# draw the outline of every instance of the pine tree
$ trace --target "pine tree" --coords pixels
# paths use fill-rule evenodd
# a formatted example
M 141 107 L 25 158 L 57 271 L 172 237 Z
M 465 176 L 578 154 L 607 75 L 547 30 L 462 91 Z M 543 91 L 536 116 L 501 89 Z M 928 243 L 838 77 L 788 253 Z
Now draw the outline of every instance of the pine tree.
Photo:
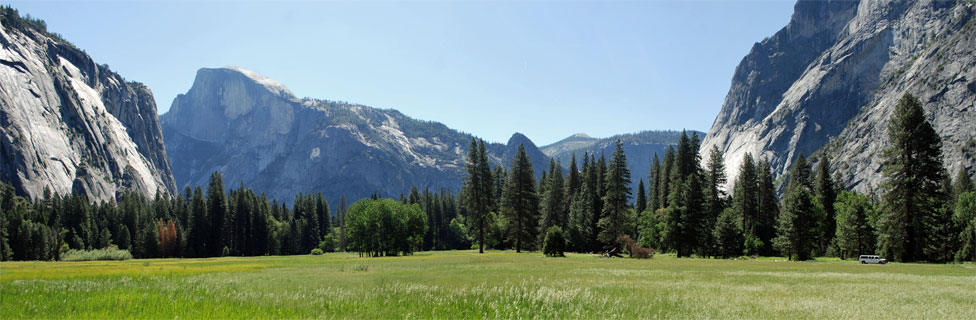
M 717 219 L 712 233 L 716 243 L 718 256 L 725 258 L 732 258 L 740 256 L 743 251 L 742 247 L 744 240 L 743 231 L 741 227 L 741 218 L 737 216 L 735 210 L 729 208 L 722 211 Z
M 561 229 L 566 228 L 567 220 L 564 214 L 564 210 L 565 203 L 563 197 L 565 190 L 563 180 L 559 163 L 550 157 L 550 173 L 547 180 L 542 183 L 547 185 L 541 199 L 541 212 L 542 216 L 540 222 L 540 237 L 544 237 L 546 230 L 553 226 L 557 226 Z
M 851 191 L 842 191 L 835 202 L 836 214 L 836 224 L 835 239 L 842 258 L 853 257 L 863 254 L 875 254 L 875 232 L 870 223 L 872 217 L 876 216 L 876 209 L 867 196 Z
M 704 230 L 705 225 L 703 185 L 702 171 L 699 165 L 698 144 L 697 134 L 693 134 L 690 138 L 684 131 L 679 139 L 677 150 L 673 157 L 673 163 L 670 170 L 669 197 L 668 206 L 664 216 L 664 239 L 665 245 L 676 250 L 678 257 L 688 257 L 695 251 L 703 252 L 707 251 L 701 243 L 701 234 L 712 230 Z
M 666 208 L 670 207 L 671 183 L 672 168 L 673 166 L 675 155 L 675 150 L 673 146 L 669 145 L 661 164 L 661 170 L 655 183 L 659 185 L 658 202 L 659 208 Z
M 967 192 L 971 192 L 975 190 L 973 181 L 968 174 L 964 167 L 960 166 L 953 184 L 953 194 L 952 198 L 955 200 L 962 194 Z
M 882 197 L 882 213 L 878 222 L 879 240 L 879 249 L 882 254 L 896 261 L 915 261 L 933 258 L 926 252 L 928 245 L 927 240 L 937 227 L 933 223 L 942 206 L 939 202 L 943 197 L 940 189 L 944 178 L 945 170 L 942 163 L 942 141 L 926 118 L 920 101 L 912 95 L 906 93 L 897 104 L 888 125 L 888 133 L 890 145 L 882 154 L 884 165 L 882 172 L 884 179 L 883 187 L 886 191 Z
M 634 207 L 636 216 L 635 223 L 633 223 L 634 229 L 631 234 L 636 238 L 638 237 L 639 233 L 639 229 L 637 221 L 640 221 L 641 216 L 643 215 L 646 209 L 647 205 L 646 191 L 644 185 L 643 179 L 640 179 L 636 192 Z
M 756 233 L 757 236 L 762 243 L 759 253 L 760 255 L 769 256 L 774 255 L 775 251 L 772 244 L 773 240 L 776 236 L 776 227 L 779 215 L 779 207 L 775 189 L 771 166 L 768 159 L 765 158 L 759 162 L 757 171 L 758 173 L 758 194 L 759 216 L 759 224 Z
M 513 225 L 511 237 L 515 244 L 516 252 L 521 252 L 522 248 L 531 249 L 535 248 L 537 215 L 539 201 L 536 192 L 534 173 L 531 162 L 525 151 L 524 145 L 520 145 L 517 154 L 513 159 L 511 172 L 503 194 L 503 210 Z
M 758 234 L 758 229 L 760 224 L 759 199 L 758 186 L 759 188 L 757 169 L 753 158 L 750 153 L 746 153 L 743 159 L 737 179 L 734 187 L 733 208 L 735 215 L 741 219 L 741 225 L 745 239 L 750 240 L 750 243 L 754 243 L 754 239 L 759 239 Z M 758 248 L 749 246 L 746 253 L 750 255 L 758 253 Z
M 810 184 L 809 169 L 804 156 L 800 154 L 790 170 L 790 180 L 783 201 L 783 210 L 780 214 L 777 227 L 778 235 L 774 242 L 778 249 L 790 258 L 802 261 L 809 260 L 816 245 L 819 232 L 816 217 L 813 191 Z
M 479 246 L 479 253 L 484 253 L 484 241 L 488 223 L 487 219 L 494 202 L 493 198 L 494 192 L 493 180 L 491 174 L 491 169 L 487 159 L 486 150 L 483 140 L 476 141 L 473 137 L 469 149 L 469 157 L 466 163 L 466 168 L 468 175 L 463 188 L 465 195 L 465 202 L 468 213 L 468 218 L 478 242 Z
M 572 200 L 570 211 L 569 232 L 569 239 L 572 250 L 579 252 L 591 251 L 593 248 L 593 236 L 594 234 L 592 221 L 594 221 L 594 209 L 593 205 L 596 200 L 595 185 L 595 174 L 591 176 L 593 172 L 588 156 L 584 154 L 584 159 L 581 172 L 581 187 Z
M 971 191 L 960 194 L 957 198 L 954 210 L 953 219 L 955 223 L 959 226 L 961 231 L 959 235 L 960 243 L 960 247 L 955 256 L 955 261 L 967 261 L 976 262 L 976 193 Z
M 836 185 L 831 175 L 831 166 L 829 158 L 825 156 L 820 159 L 818 166 L 815 187 L 816 195 L 825 212 L 825 218 L 822 223 L 821 239 L 819 245 L 819 253 L 825 253 L 832 242 L 836 231 L 836 216 L 834 206 L 837 195 Z
M 211 220 L 208 213 L 206 200 L 203 195 L 202 189 L 198 186 L 194 190 L 191 202 L 192 217 L 192 221 L 188 242 L 192 245 L 191 254 L 196 257 L 207 257 L 210 253 L 210 242 L 212 233 Z M 120 243 L 120 248 L 124 249 L 128 248 L 130 239 L 125 239 L 124 243 Z M 123 229 L 125 238 L 130 238 L 130 233 L 127 227 Z
M 659 182 L 663 169 L 657 154 L 655 152 L 649 171 L 649 197 L 647 206 L 651 209 L 652 213 L 661 207 L 661 187 Z
M 601 218 L 598 224 L 600 231 L 598 238 L 604 246 L 614 248 L 619 247 L 615 240 L 620 236 L 628 232 L 627 226 L 628 222 L 627 211 L 629 207 L 628 204 L 631 193 L 629 186 L 631 182 L 631 176 L 626 161 L 626 156 L 623 150 L 623 145 L 621 141 L 617 139 L 615 151 L 608 167 L 608 171 L 605 177 L 605 194 L 603 198 L 604 205 L 602 209 Z
M 565 183 L 566 191 L 564 195 L 564 200 L 567 202 L 572 202 L 576 195 L 580 190 L 582 186 L 582 178 L 579 171 L 576 159 L 575 153 L 573 153 L 571 159 Z M 565 209 L 567 213 L 569 210 L 568 205 Z

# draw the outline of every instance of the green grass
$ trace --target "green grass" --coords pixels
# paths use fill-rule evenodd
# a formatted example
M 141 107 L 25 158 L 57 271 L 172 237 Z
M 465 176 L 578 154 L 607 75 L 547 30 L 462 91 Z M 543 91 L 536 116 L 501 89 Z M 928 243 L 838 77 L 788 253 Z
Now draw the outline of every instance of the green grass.
M 775 259 L 741 260 L 679 259 L 666 255 L 647 260 L 609 259 L 570 254 L 567 258 L 544 258 L 541 253 L 490 252 L 482 255 L 469 251 L 422 253 L 407 257 L 361 258 L 354 254 L 341 253 L 312 256 L 71 262 L 0 262 L 0 318 L 351 318 L 714 318 L 940 318 L 963 319 L 976 317 L 976 266 L 912 264 L 862 265 L 849 261 L 788 262 Z

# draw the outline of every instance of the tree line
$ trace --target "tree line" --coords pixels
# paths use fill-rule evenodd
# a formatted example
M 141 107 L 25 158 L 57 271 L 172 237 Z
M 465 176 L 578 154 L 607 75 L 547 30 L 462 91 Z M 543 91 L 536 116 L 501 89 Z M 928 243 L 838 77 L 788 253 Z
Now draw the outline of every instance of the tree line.
M 465 165 L 466 176 L 459 193 L 420 191 L 416 186 L 397 200 L 381 198 L 377 193 L 348 207 L 342 196 L 334 213 L 321 194 L 299 194 L 289 207 L 243 186 L 226 193 L 220 172 L 213 173 L 205 191 L 199 187 L 171 196 L 163 194 L 151 199 L 126 191 L 114 202 L 92 204 L 83 196 L 46 193 L 34 202 L 16 195 L 11 185 L 0 186 L 0 255 L 5 260 L 55 260 L 67 249 L 89 250 L 114 246 L 131 251 L 135 258 L 302 254 L 317 248 L 323 251 L 356 251 L 369 256 L 408 254 L 418 250 L 489 249 L 539 250 L 551 228 L 557 232 L 565 250 L 579 252 L 617 252 L 634 249 L 633 237 L 641 246 L 686 257 L 784 256 L 802 261 L 818 256 L 855 257 L 860 254 L 881 254 L 895 261 L 973 261 L 976 257 L 976 196 L 970 176 L 962 169 L 953 182 L 942 163 L 941 140 L 924 116 L 920 101 L 908 94 L 899 101 L 888 125 L 890 146 L 885 150 L 882 193 L 865 195 L 842 188 L 827 156 L 820 156 L 814 169 L 802 154 L 783 178 L 785 192 L 780 200 L 769 161 L 746 154 L 728 193 L 721 187 L 728 183 L 722 152 L 713 147 L 703 168 L 698 135 L 685 133 L 660 157 L 655 154 L 645 182 L 642 177 L 635 191 L 628 188 L 632 179 L 620 140 L 610 158 L 584 153 L 579 160 L 574 153 L 567 168 L 553 158 L 538 180 L 524 146 L 520 146 L 509 167 L 490 164 L 483 140 L 472 139 Z

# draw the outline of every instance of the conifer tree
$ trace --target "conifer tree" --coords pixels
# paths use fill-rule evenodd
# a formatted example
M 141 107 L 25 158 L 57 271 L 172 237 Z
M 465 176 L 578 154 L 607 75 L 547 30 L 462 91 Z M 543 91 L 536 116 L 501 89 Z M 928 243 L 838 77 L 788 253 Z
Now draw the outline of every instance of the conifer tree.
M 676 250 L 678 257 L 688 257 L 695 251 L 702 252 L 706 251 L 701 242 L 701 234 L 712 230 L 704 230 L 705 225 L 703 212 L 704 208 L 703 181 L 698 152 L 698 139 L 696 133 L 689 137 L 684 131 L 679 139 L 677 150 L 673 157 L 673 163 L 670 170 L 670 180 L 669 187 L 670 193 L 668 202 L 669 206 L 664 214 L 664 239 L 665 245 Z
M 675 160 L 675 150 L 673 146 L 669 145 L 661 164 L 661 170 L 659 174 L 656 183 L 659 184 L 659 192 L 658 196 L 659 208 L 666 208 L 670 207 L 671 183 L 672 168 Z
M 790 258 L 802 261 L 810 259 L 816 246 L 819 233 L 816 216 L 813 191 L 811 187 L 809 169 L 804 156 L 800 154 L 790 170 L 790 180 L 786 192 L 783 197 L 783 210 L 780 214 L 777 227 L 777 237 L 773 242 L 779 250 Z
M 227 223 L 228 209 L 221 172 L 217 171 L 212 174 L 208 185 L 207 198 L 208 214 L 211 219 L 210 223 L 212 230 L 210 242 L 210 256 L 221 256 L 224 248 L 230 238 L 229 229 Z
M 825 218 L 821 224 L 823 229 L 821 232 L 822 236 L 819 244 L 821 253 L 824 253 L 831 244 L 836 231 L 836 216 L 834 208 L 837 192 L 835 182 L 832 178 L 831 174 L 832 168 L 828 157 L 823 156 L 818 163 L 815 187 L 816 195 L 825 212 Z
M 512 224 L 512 232 L 510 236 L 515 244 L 516 252 L 521 252 L 522 248 L 531 249 L 535 248 L 537 215 L 539 201 L 536 192 L 533 167 L 525 151 L 524 145 L 520 145 L 516 155 L 513 159 L 511 172 L 503 194 L 503 210 Z
M 976 262 L 976 193 L 971 191 L 960 194 L 957 198 L 954 210 L 953 219 L 956 224 L 960 226 L 960 232 L 959 236 L 960 242 L 960 247 L 955 256 L 955 261 L 965 261 Z
M 836 215 L 836 226 L 835 237 L 841 258 L 854 257 L 864 254 L 875 254 L 875 232 L 870 223 L 871 219 L 876 215 L 876 209 L 867 196 L 859 194 L 853 191 L 842 191 L 838 196 L 835 203 Z
M 564 199 L 567 203 L 571 202 L 575 199 L 575 195 L 579 192 L 582 186 L 582 178 L 580 174 L 579 168 L 577 164 L 576 157 L 575 153 L 573 153 L 571 159 L 565 183 L 566 191 L 564 195 Z M 569 210 L 568 205 L 565 209 L 567 213 Z
M 759 223 L 756 234 L 762 244 L 759 255 L 770 256 L 776 253 L 771 243 L 776 236 L 776 226 L 779 214 L 779 208 L 771 166 L 767 157 L 759 162 L 757 171 L 758 177 L 758 189 Z
M 649 172 L 649 179 L 648 183 L 649 187 L 649 191 L 647 207 L 651 208 L 651 211 L 655 211 L 661 207 L 661 190 L 659 182 L 663 169 L 657 154 L 655 153 L 652 160 Z
M 733 258 L 741 255 L 743 251 L 742 247 L 744 242 L 743 232 L 741 226 L 741 218 L 737 216 L 736 211 L 730 208 L 726 208 L 718 217 L 715 224 L 713 234 L 716 244 L 717 255 L 723 258 Z
M 465 195 L 465 201 L 471 226 L 479 245 L 479 253 L 483 253 L 484 247 L 485 234 L 487 231 L 488 215 L 493 206 L 494 182 L 491 176 L 491 169 L 487 159 L 486 149 L 483 140 L 476 141 L 473 137 L 469 149 L 469 156 L 466 164 L 466 168 L 468 175 L 463 188 Z
M 707 249 L 714 248 L 716 240 L 713 232 L 708 231 L 715 229 L 718 217 L 726 207 L 726 193 L 721 189 L 727 182 L 727 177 L 725 171 L 724 157 L 716 145 L 710 150 L 709 159 L 705 173 L 705 187 L 704 194 L 705 198 L 704 225 L 701 240 L 703 246 Z
M 975 191 L 973 181 L 969 175 L 964 167 L 960 166 L 953 184 L 953 200 L 957 199 L 962 193 L 971 192 Z
M 631 176 L 626 161 L 626 156 L 623 150 L 623 145 L 621 141 L 617 139 L 615 151 L 608 165 L 608 171 L 605 177 L 605 194 L 602 199 L 604 204 L 598 225 L 600 232 L 598 236 L 603 245 L 607 247 L 617 247 L 616 240 L 619 236 L 626 234 L 628 230 L 626 227 L 628 223 L 627 218 L 628 203 L 631 192 L 629 188 L 631 181 Z
M 920 101 L 907 92 L 898 102 L 888 124 L 888 133 L 890 145 L 882 154 L 884 165 L 882 172 L 884 178 L 883 187 L 886 191 L 882 197 L 882 213 L 878 222 L 879 244 L 880 253 L 896 261 L 916 261 L 930 258 L 927 251 L 927 240 L 937 227 L 933 223 L 942 206 L 939 202 L 943 199 L 941 188 L 945 172 L 942 162 L 942 141 L 926 118 Z
M 191 255 L 197 257 L 205 257 L 210 255 L 210 242 L 212 233 L 211 220 L 208 213 L 206 200 L 204 197 L 201 187 L 197 186 L 194 190 L 191 202 L 192 218 L 192 223 L 188 240 L 192 246 Z M 122 249 L 128 248 L 130 235 L 129 229 L 123 226 L 125 242 L 119 244 Z
M 563 198 L 565 190 L 564 186 L 563 177 L 561 173 L 560 164 L 550 157 L 550 167 L 548 178 L 549 180 L 542 182 L 547 185 L 541 199 L 541 216 L 539 233 L 540 237 L 544 237 L 546 230 L 553 226 L 558 226 L 561 230 L 566 227 L 567 220 L 564 214 L 564 210 L 565 203 Z
M 581 187 L 572 200 L 570 210 L 569 233 L 568 231 L 571 249 L 577 252 L 585 252 L 590 251 L 594 248 L 591 239 L 594 234 L 592 224 L 594 213 L 595 192 L 594 181 L 590 177 L 593 172 L 588 156 L 584 154 L 581 175 Z
M 637 212 L 640 213 L 645 211 L 647 207 L 647 195 L 643 179 L 641 177 L 636 191 L 634 207 Z

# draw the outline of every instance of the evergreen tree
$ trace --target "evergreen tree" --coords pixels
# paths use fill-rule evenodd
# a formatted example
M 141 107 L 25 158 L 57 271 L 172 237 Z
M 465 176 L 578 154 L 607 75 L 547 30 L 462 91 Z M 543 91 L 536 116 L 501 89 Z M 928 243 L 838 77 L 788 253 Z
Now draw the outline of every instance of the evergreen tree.
M 878 244 L 881 253 L 896 261 L 916 261 L 934 258 L 927 254 L 928 239 L 937 226 L 932 225 L 942 206 L 939 201 L 943 199 L 941 188 L 945 172 L 942 162 L 942 141 L 926 118 L 920 100 L 907 93 L 899 100 L 888 124 L 888 133 L 890 145 L 882 154 L 884 165 L 882 172 L 885 180 L 883 186 L 886 192 L 882 196 L 882 212 L 878 224 L 879 237 Z
M 208 213 L 208 207 L 201 188 L 198 185 L 194 190 L 191 202 L 192 222 L 188 241 L 191 245 L 191 256 L 200 257 L 205 257 L 210 255 L 210 246 L 211 236 L 213 232 L 211 226 L 211 219 Z M 124 232 L 125 238 L 129 238 L 129 230 L 125 227 Z M 129 241 L 123 242 L 127 247 Z M 119 248 L 124 248 L 121 243 Z
M 757 236 L 762 243 L 759 254 L 766 256 L 774 255 L 775 251 L 772 245 L 773 240 L 776 236 L 776 226 L 779 214 L 779 207 L 775 189 L 771 166 L 768 159 L 765 158 L 759 162 L 757 171 L 758 175 L 758 194 L 759 216 L 759 224 L 756 233 Z
M 717 220 L 713 230 L 713 236 L 716 242 L 718 256 L 725 258 L 732 258 L 740 256 L 743 251 L 742 246 L 745 240 L 741 226 L 742 219 L 738 217 L 735 210 L 729 208 L 722 211 Z
M 623 145 L 621 141 L 617 139 L 615 151 L 609 164 L 608 171 L 605 177 L 605 194 L 603 198 L 604 205 L 602 209 L 601 218 L 598 223 L 600 231 L 598 238 L 605 247 L 610 247 L 615 248 L 619 247 L 615 240 L 620 236 L 626 234 L 631 230 L 627 228 L 628 220 L 627 214 L 629 198 L 631 194 L 629 187 L 631 180 L 631 176 L 626 161 L 626 156 L 623 150 Z
M 531 249 L 535 248 L 537 215 L 539 201 L 535 186 L 534 173 L 530 160 L 525 151 L 524 145 L 520 145 L 516 155 L 513 159 L 511 172 L 503 194 L 503 210 L 512 224 L 512 240 L 515 244 L 516 252 L 521 252 L 522 248 Z
M 540 237 L 544 236 L 546 230 L 553 226 L 559 226 L 561 231 L 566 227 L 568 218 L 564 216 L 565 208 L 564 210 L 565 203 L 563 198 L 565 190 L 563 180 L 559 163 L 550 157 L 550 168 L 548 178 L 549 179 L 541 183 L 547 185 L 541 199 L 541 206 Z
M 659 182 L 663 169 L 657 154 L 655 152 L 649 172 L 649 197 L 647 205 L 651 210 L 652 212 L 655 211 L 661 207 L 661 190 Z
M 677 257 L 688 257 L 696 250 L 700 252 L 707 251 L 701 244 L 701 234 L 711 230 L 705 230 L 704 211 L 703 179 L 698 153 L 698 139 L 696 133 L 689 137 L 684 131 L 679 139 L 677 151 L 673 157 L 674 162 L 670 170 L 669 196 L 668 207 L 663 217 L 664 221 L 663 236 L 665 245 L 677 251 Z
M 581 172 L 581 186 L 579 191 L 575 194 L 571 204 L 570 212 L 568 236 L 571 249 L 578 252 L 584 252 L 593 250 L 593 243 L 592 238 L 594 234 L 592 221 L 594 221 L 594 209 L 593 205 L 596 200 L 595 183 L 595 175 L 591 167 L 588 156 L 584 154 L 584 159 Z
M 212 174 L 208 185 L 207 196 L 207 211 L 210 218 L 210 225 L 212 230 L 209 250 L 210 256 L 221 256 L 224 248 L 231 237 L 227 223 L 228 211 L 228 207 L 221 173 L 218 171 Z
M 976 191 L 973 181 L 968 174 L 964 167 L 960 166 L 953 184 L 953 194 L 952 198 L 955 200 L 963 193 Z
M 741 225 L 745 239 L 748 239 L 752 243 L 759 239 L 758 230 L 760 224 L 759 199 L 759 187 L 757 169 L 753 157 L 747 152 L 740 167 L 740 172 L 734 187 L 733 208 L 735 215 L 741 219 Z M 758 253 L 759 248 L 748 246 L 746 253 L 750 255 Z
M 831 175 L 831 165 L 828 157 L 823 156 L 818 163 L 815 187 L 816 195 L 820 203 L 824 208 L 826 216 L 821 225 L 823 229 L 820 233 L 824 236 L 820 239 L 819 247 L 819 253 L 825 253 L 832 242 L 836 229 L 836 216 L 834 208 L 834 204 L 837 196 L 837 189 L 835 183 Z
M 486 149 L 483 140 L 477 142 L 473 137 L 469 149 L 469 156 L 466 165 L 468 176 L 465 181 L 463 188 L 465 195 L 465 202 L 468 214 L 468 218 L 472 227 L 479 246 L 479 253 L 484 253 L 484 248 L 485 236 L 489 222 L 487 221 L 489 213 L 494 205 L 494 182 L 491 175 L 491 169 L 487 159 Z
M 805 158 L 800 154 L 790 170 L 790 180 L 783 201 L 783 210 L 779 216 L 777 228 L 778 237 L 773 242 L 779 250 L 790 258 L 802 261 L 810 259 L 816 246 L 818 234 L 813 191 L 810 184 L 809 171 Z
M 875 231 L 870 222 L 877 213 L 875 208 L 868 197 L 852 191 L 842 191 L 834 204 L 836 215 L 836 226 L 835 237 L 841 258 L 856 257 L 862 254 L 875 254 Z
M 659 192 L 658 196 L 659 208 L 666 208 L 670 207 L 670 203 L 671 187 L 672 189 L 671 182 L 672 169 L 675 159 L 675 151 L 673 146 L 669 145 L 661 164 L 661 170 L 655 183 L 659 185 Z
M 961 231 L 959 235 L 960 243 L 960 247 L 955 256 L 956 261 L 967 261 L 976 262 L 976 193 L 970 191 L 960 194 L 957 198 L 954 210 L 953 221 L 960 226 Z
M 643 179 L 640 179 L 636 192 L 635 201 L 634 205 L 635 209 L 639 214 L 645 211 L 647 207 L 647 194 L 644 183 Z
M 576 195 L 580 190 L 582 186 L 582 178 L 579 171 L 576 159 L 575 153 L 573 153 L 566 178 L 566 191 L 564 197 L 564 199 L 567 203 L 572 202 Z M 568 205 L 565 209 L 567 213 L 569 210 Z

